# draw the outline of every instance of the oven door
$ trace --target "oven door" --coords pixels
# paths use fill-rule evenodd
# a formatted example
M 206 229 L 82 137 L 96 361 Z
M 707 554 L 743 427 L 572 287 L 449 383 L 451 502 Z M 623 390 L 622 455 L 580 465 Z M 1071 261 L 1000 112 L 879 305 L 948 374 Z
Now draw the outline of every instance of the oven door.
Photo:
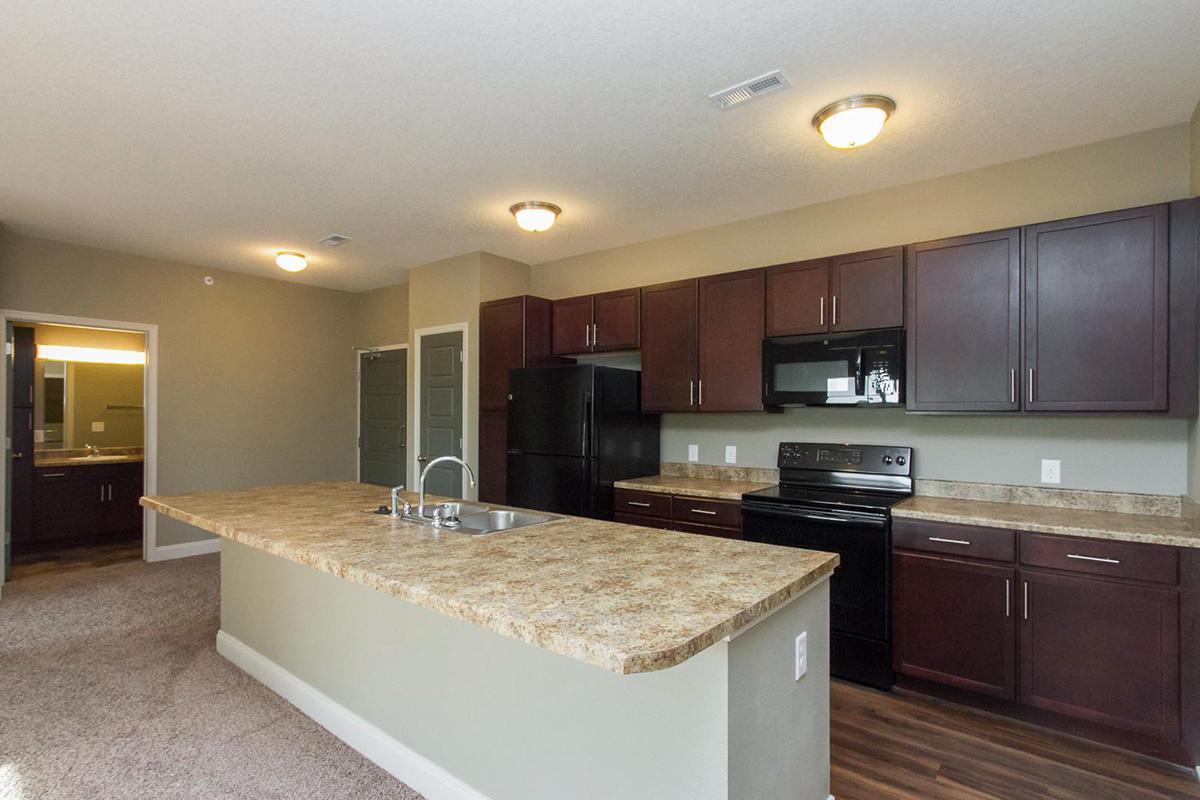
M 889 535 L 886 517 L 877 515 L 787 508 L 744 501 L 742 506 L 744 539 L 751 541 L 837 553 L 842 560 L 831 579 L 830 628 L 834 630 L 883 641 L 889 638 Z
M 769 407 L 796 405 L 872 405 L 893 406 L 902 404 L 904 355 L 902 331 L 898 328 L 860 333 L 771 338 L 763 341 L 764 404 Z

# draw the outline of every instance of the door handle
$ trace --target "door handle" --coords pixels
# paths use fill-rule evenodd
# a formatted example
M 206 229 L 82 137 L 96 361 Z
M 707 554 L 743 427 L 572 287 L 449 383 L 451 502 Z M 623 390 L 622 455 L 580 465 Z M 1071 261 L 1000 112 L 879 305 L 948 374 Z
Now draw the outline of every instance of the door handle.
M 592 344 L 593 349 L 597 346 L 598 332 L 598 324 L 594 322 L 591 326 Z
M 420 463 L 424 463 L 429 460 L 427 455 L 422 454 L 417 455 L 417 461 Z
M 837 295 L 832 295 L 832 324 L 836 326 L 838 316 L 837 312 L 838 306 L 837 299 L 838 301 Z
M 1035 372 L 1034 368 L 1029 368 L 1028 373 L 1028 379 L 1029 383 L 1028 390 L 1028 402 L 1033 403 L 1035 399 L 1035 392 L 1034 383 Z
M 590 348 L 591 344 L 591 328 L 590 324 L 585 324 L 585 349 Z
M 1028 581 L 1023 581 L 1023 619 L 1027 621 L 1029 618 L 1029 586 Z
M 703 380 L 699 378 L 698 385 L 698 405 L 701 406 L 703 405 Z
M 1015 379 L 1016 369 L 1010 369 L 1010 403 L 1016 404 L 1016 377 Z
M 101 483 L 100 488 L 100 502 L 105 502 L 105 485 Z
M 694 396 L 694 380 L 689 380 L 689 406 L 695 405 Z

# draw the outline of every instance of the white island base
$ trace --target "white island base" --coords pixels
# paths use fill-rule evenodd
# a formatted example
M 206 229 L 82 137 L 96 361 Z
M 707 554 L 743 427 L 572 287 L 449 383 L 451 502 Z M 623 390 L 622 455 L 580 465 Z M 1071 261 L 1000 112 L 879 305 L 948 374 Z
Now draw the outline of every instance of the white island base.
M 221 623 L 218 651 L 350 745 L 431 800 L 827 800 L 829 793 L 828 579 L 824 579 L 757 624 L 669 669 L 623 676 L 448 617 L 225 538 L 221 543 Z M 795 680 L 796 636 L 807 632 L 807 675 Z

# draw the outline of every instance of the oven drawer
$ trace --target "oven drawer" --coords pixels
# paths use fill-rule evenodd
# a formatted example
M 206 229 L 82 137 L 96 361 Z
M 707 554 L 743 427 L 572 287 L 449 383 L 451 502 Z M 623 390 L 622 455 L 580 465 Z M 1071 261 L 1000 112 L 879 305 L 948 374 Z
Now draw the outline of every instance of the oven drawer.
M 908 550 L 946 554 L 978 559 L 1011 562 L 1016 561 L 1016 534 L 1010 530 L 960 525 L 897 517 L 893 519 L 893 547 Z
M 673 507 L 672 515 L 675 522 L 685 522 L 702 525 L 741 529 L 741 505 L 737 502 L 720 501 L 677 496 L 672 498 Z
M 614 494 L 614 513 L 655 517 L 667 519 L 671 519 L 672 499 L 670 495 L 623 489 L 617 488 Z
M 1178 552 L 1173 548 L 1161 545 L 1051 535 L 1036 533 L 1021 533 L 1021 563 L 1025 565 L 1173 585 L 1178 582 Z

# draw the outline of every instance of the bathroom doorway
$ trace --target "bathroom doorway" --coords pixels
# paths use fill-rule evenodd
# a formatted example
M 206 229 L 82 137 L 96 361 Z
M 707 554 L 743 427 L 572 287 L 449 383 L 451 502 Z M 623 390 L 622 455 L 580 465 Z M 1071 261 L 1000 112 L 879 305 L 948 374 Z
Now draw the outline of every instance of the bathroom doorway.
M 156 326 L 7 311 L 2 315 L 8 347 L 4 380 L 7 456 L 4 465 L 4 521 L 3 578 L 16 580 L 40 574 L 92 568 L 142 558 L 155 560 L 154 521 L 139 505 L 141 495 L 153 492 L 156 484 Z

